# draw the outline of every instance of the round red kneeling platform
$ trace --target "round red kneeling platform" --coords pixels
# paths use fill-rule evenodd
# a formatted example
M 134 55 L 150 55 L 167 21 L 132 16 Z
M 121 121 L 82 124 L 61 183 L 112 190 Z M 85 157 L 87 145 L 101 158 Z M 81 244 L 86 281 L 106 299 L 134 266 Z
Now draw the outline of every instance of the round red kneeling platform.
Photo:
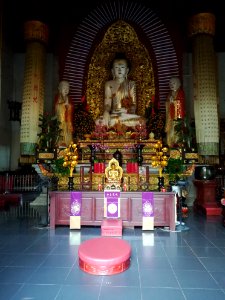
M 84 271 L 91 274 L 98 275 L 110 275 L 120 273 L 126 270 L 130 265 L 131 247 L 128 242 L 117 238 L 105 237 L 100 237 L 88 240 L 84 242 L 80 245 L 78 250 L 79 262 L 79 267 Z

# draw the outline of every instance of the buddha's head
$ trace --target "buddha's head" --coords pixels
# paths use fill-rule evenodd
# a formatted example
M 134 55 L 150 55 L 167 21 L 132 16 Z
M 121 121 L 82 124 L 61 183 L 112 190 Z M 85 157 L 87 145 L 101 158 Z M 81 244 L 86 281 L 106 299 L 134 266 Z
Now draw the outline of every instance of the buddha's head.
M 127 78 L 128 72 L 129 74 L 130 66 L 129 61 L 123 53 L 118 53 L 120 54 L 116 54 L 116 55 L 112 62 L 111 67 L 112 74 L 114 79 L 123 79 Z

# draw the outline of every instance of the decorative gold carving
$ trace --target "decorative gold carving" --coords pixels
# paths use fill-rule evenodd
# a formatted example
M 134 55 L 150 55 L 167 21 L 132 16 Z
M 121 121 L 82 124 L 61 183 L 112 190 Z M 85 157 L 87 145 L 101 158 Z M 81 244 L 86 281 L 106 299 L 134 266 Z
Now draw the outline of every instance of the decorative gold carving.
M 204 33 L 215 36 L 214 35 L 215 33 L 215 17 L 213 14 L 209 13 L 200 13 L 198 14 L 193 16 L 190 21 L 189 26 L 189 35 L 192 36 L 193 36 L 197 34 L 204 34 Z
M 138 183 L 138 175 L 140 183 L 145 183 L 146 179 L 145 175 L 131 174 L 123 173 L 123 180 L 127 182 L 127 190 L 130 191 L 135 191 L 140 190 L 140 186 Z M 101 174 L 93 174 L 92 177 L 92 191 L 97 191 L 98 189 L 99 182 L 105 182 L 105 174 L 103 173 Z M 153 191 L 153 190 L 158 191 L 158 174 L 151 174 L 149 178 L 149 189 Z M 62 191 L 64 190 L 68 190 L 68 176 L 61 176 L 59 175 L 58 189 Z M 78 174 L 74 174 L 74 184 L 75 190 L 80 190 L 80 175 Z M 168 174 L 164 174 L 163 173 L 165 186 L 169 186 L 169 181 Z M 88 190 L 89 188 L 89 183 L 90 179 L 88 174 L 86 174 L 83 181 L 87 183 Z M 103 184 L 102 188 L 106 188 L 108 184 L 106 183 L 104 184 Z M 188 173 L 187 176 L 190 176 L 193 175 Z M 85 189 L 85 185 L 84 187 L 84 191 Z M 121 187 L 120 185 L 119 188 Z
M 68 176 L 66 176 L 58 175 L 58 180 L 59 178 L 58 185 L 58 189 L 61 190 L 68 190 Z
M 199 157 L 198 153 L 185 153 L 185 158 L 188 159 L 198 159 Z
M 42 152 L 38 153 L 38 159 L 54 159 L 54 153 L 50 152 Z
M 129 75 L 129 79 L 134 80 L 137 86 L 137 109 L 136 113 L 139 115 L 144 116 L 145 111 L 145 107 L 148 101 L 151 100 L 153 95 L 155 95 L 155 83 L 152 63 L 150 55 L 147 49 L 140 41 L 133 27 L 124 21 L 119 20 L 109 27 L 100 43 L 96 47 L 90 61 L 87 77 L 86 86 L 86 94 L 87 102 L 90 106 L 90 110 L 95 120 L 103 113 L 104 93 L 104 83 L 112 78 L 110 67 L 110 64 L 114 57 L 116 52 L 124 52 L 131 63 L 131 69 Z

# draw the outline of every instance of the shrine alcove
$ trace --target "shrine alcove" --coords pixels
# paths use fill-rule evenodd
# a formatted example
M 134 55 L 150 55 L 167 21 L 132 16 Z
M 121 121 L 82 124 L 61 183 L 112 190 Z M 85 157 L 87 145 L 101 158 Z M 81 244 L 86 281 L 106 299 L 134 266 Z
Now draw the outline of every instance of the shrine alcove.
M 65 55 L 61 79 L 70 81 L 70 93 L 75 103 L 80 103 L 82 98 L 85 97 L 95 120 L 103 112 L 104 90 L 104 83 L 111 78 L 110 64 L 116 52 L 123 52 L 131 62 L 131 70 L 129 74 L 129 79 L 136 81 L 137 87 L 137 114 L 144 116 L 146 103 L 154 99 L 155 103 L 160 109 L 165 110 L 165 102 L 169 87 L 169 79 L 173 76 L 180 76 L 181 72 L 181 63 L 168 30 L 161 20 L 153 11 L 141 4 L 133 3 L 129 3 L 129 7 L 117 1 L 113 7 L 105 3 L 94 10 L 79 26 L 71 40 L 68 53 Z
M 154 60 L 150 55 L 148 50 L 143 43 L 141 43 L 134 29 L 126 22 L 119 20 L 112 24 L 105 33 L 102 40 L 95 48 L 91 57 L 87 70 L 87 76 L 84 83 L 84 93 L 91 112 L 95 119 L 103 114 L 104 92 L 104 83 L 112 78 L 111 69 L 110 65 L 116 53 L 124 53 L 131 64 L 130 72 L 129 72 L 128 77 L 136 82 L 137 90 L 137 114 L 143 116 L 144 116 L 146 104 L 154 98 L 156 92 L 155 89 L 155 75 L 153 69 L 153 62 Z

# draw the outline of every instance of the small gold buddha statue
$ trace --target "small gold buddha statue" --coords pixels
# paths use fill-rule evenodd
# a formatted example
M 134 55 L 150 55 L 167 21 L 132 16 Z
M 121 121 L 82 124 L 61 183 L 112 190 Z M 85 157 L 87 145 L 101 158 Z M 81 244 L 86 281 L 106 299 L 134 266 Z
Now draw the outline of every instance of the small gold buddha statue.
M 105 170 L 106 182 L 106 189 L 120 189 L 123 172 L 122 166 L 121 168 L 117 159 L 113 158 L 109 161 L 108 168 L 107 166 Z

